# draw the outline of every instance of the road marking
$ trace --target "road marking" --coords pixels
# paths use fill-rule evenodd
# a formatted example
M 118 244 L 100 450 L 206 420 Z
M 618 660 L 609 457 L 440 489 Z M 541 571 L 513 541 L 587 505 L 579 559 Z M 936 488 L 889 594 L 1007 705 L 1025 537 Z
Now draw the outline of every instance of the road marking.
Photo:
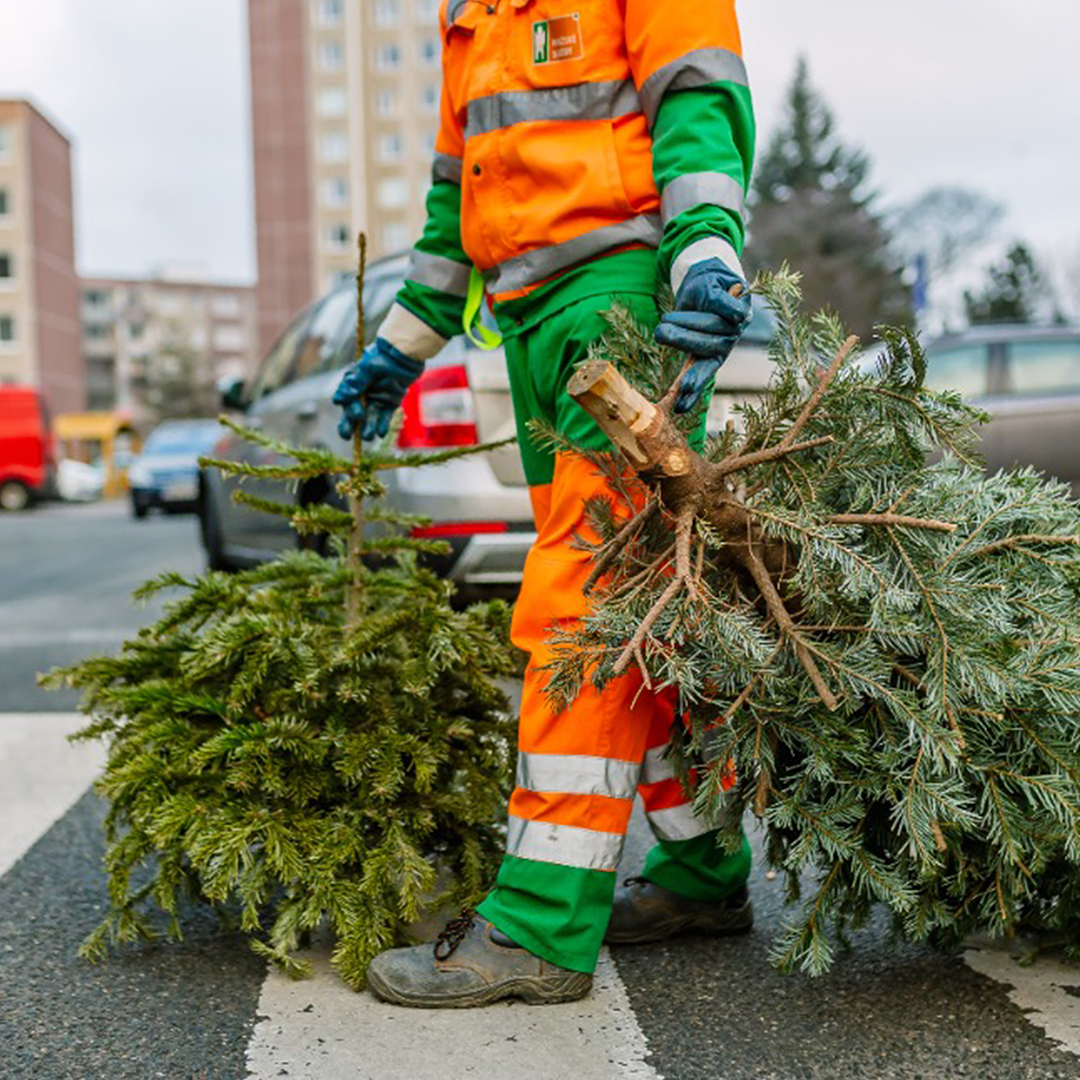
M 664 1080 L 645 1059 L 649 1049 L 618 972 L 606 949 L 602 953 L 592 994 L 580 1002 L 536 1007 L 515 1001 L 473 1010 L 429 1010 L 401 1008 L 383 1004 L 369 994 L 352 992 L 331 969 L 326 948 L 305 954 L 316 970 L 312 979 L 293 981 L 274 968 L 268 975 L 259 1001 L 259 1017 L 247 1053 L 249 1080 L 370 1080 L 583 1080 Z
M 1039 956 L 1030 965 L 1022 965 L 1004 944 L 997 943 L 964 950 L 965 962 L 976 971 L 1011 988 L 1008 997 L 1023 1011 L 1025 1020 L 1044 1030 L 1048 1038 L 1057 1043 L 1060 1050 L 1080 1056 L 1080 967 L 1065 964 L 1050 955 Z
M 0 876 L 4 875 L 39 838 L 70 809 L 100 772 L 105 759 L 105 749 L 99 742 L 70 744 L 65 737 L 86 724 L 87 718 L 79 714 L 30 713 L 26 714 L 0 714 L 0 840 Z

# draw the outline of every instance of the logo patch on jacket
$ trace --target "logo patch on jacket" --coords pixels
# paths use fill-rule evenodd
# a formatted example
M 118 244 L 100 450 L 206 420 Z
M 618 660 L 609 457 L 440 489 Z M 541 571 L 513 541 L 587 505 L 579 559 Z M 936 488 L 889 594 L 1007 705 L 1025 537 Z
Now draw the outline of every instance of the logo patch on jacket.
M 584 53 L 579 13 L 571 14 L 533 23 L 533 63 L 538 65 L 582 58 Z

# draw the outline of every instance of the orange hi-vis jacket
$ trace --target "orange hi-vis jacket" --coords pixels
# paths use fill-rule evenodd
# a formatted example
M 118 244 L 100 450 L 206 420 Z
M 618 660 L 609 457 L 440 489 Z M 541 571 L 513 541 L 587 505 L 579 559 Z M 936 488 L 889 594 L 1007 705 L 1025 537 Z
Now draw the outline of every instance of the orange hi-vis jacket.
M 492 302 L 517 298 L 574 266 L 631 246 L 659 250 L 661 269 L 676 287 L 691 263 L 714 254 L 737 265 L 743 237 L 742 209 L 753 151 L 754 123 L 733 0 L 443 0 L 440 16 L 444 40 L 441 117 L 425 233 L 415 250 L 400 302 L 415 319 L 392 315 L 388 328 L 403 351 L 424 359 L 458 330 L 472 265 L 481 270 Z

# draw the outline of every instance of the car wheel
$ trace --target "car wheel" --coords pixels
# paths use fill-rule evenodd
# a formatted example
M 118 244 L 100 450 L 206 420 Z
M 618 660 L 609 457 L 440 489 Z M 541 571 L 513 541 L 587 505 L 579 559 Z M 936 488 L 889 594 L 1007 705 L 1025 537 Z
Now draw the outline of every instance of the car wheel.
M 229 572 L 235 571 L 238 567 L 225 554 L 220 517 L 213 498 L 205 485 L 200 485 L 200 495 L 197 509 L 199 521 L 200 533 L 207 560 L 207 565 L 210 570 Z
M 21 511 L 27 508 L 30 502 L 30 491 L 24 484 L 16 480 L 9 480 L 0 484 L 0 508 L 6 511 Z
M 142 519 L 147 516 L 149 509 L 148 505 L 133 497 L 132 502 L 132 510 L 133 516 L 137 519 Z

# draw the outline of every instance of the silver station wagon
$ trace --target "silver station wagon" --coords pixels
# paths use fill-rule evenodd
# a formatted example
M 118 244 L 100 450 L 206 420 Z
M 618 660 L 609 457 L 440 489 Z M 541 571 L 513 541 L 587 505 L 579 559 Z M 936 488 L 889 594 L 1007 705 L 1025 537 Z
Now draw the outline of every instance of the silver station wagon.
M 527 552 L 535 539 L 528 492 L 517 448 L 511 445 L 427 469 L 393 470 L 387 477 L 389 498 L 397 509 L 431 519 L 417 534 L 446 539 L 453 553 L 437 567 L 465 591 L 516 591 Z M 355 354 L 356 310 L 354 285 L 347 281 L 310 305 L 295 318 L 263 361 L 250 387 L 235 383 L 223 389 L 223 405 L 242 410 L 244 424 L 295 444 L 316 445 L 341 452 L 345 445 L 336 432 L 341 410 L 330 401 L 333 391 Z M 501 350 L 482 352 L 461 336 L 452 340 L 427 366 L 404 400 L 398 446 L 412 451 L 499 441 L 515 433 L 506 364 Z M 202 540 L 210 567 L 224 569 L 255 565 L 298 543 L 287 522 L 236 503 L 230 498 L 237 481 L 223 478 L 216 470 L 201 470 L 199 509 Z M 710 428 L 720 429 L 736 400 L 762 394 L 771 368 L 764 351 L 774 326 L 767 311 L 756 315 L 746 336 L 721 370 L 710 416 Z M 365 286 L 366 335 L 371 340 L 407 273 L 407 255 L 377 261 L 368 267 Z M 225 431 L 215 447 L 214 457 L 264 462 L 265 452 Z M 331 477 L 304 484 L 292 496 L 302 505 L 333 497 Z M 244 480 L 244 489 L 265 497 L 283 499 L 285 486 Z
M 927 384 L 934 388 L 954 388 L 991 415 L 991 421 L 983 427 L 981 450 L 991 471 L 1031 465 L 1049 476 L 1071 483 L 1075 494 L 1080 495 L 1080 327 L 1038 327 L 1014 324 L 993 324 L 973 327 L 961 333 L 941 337 L 927 344 Z

